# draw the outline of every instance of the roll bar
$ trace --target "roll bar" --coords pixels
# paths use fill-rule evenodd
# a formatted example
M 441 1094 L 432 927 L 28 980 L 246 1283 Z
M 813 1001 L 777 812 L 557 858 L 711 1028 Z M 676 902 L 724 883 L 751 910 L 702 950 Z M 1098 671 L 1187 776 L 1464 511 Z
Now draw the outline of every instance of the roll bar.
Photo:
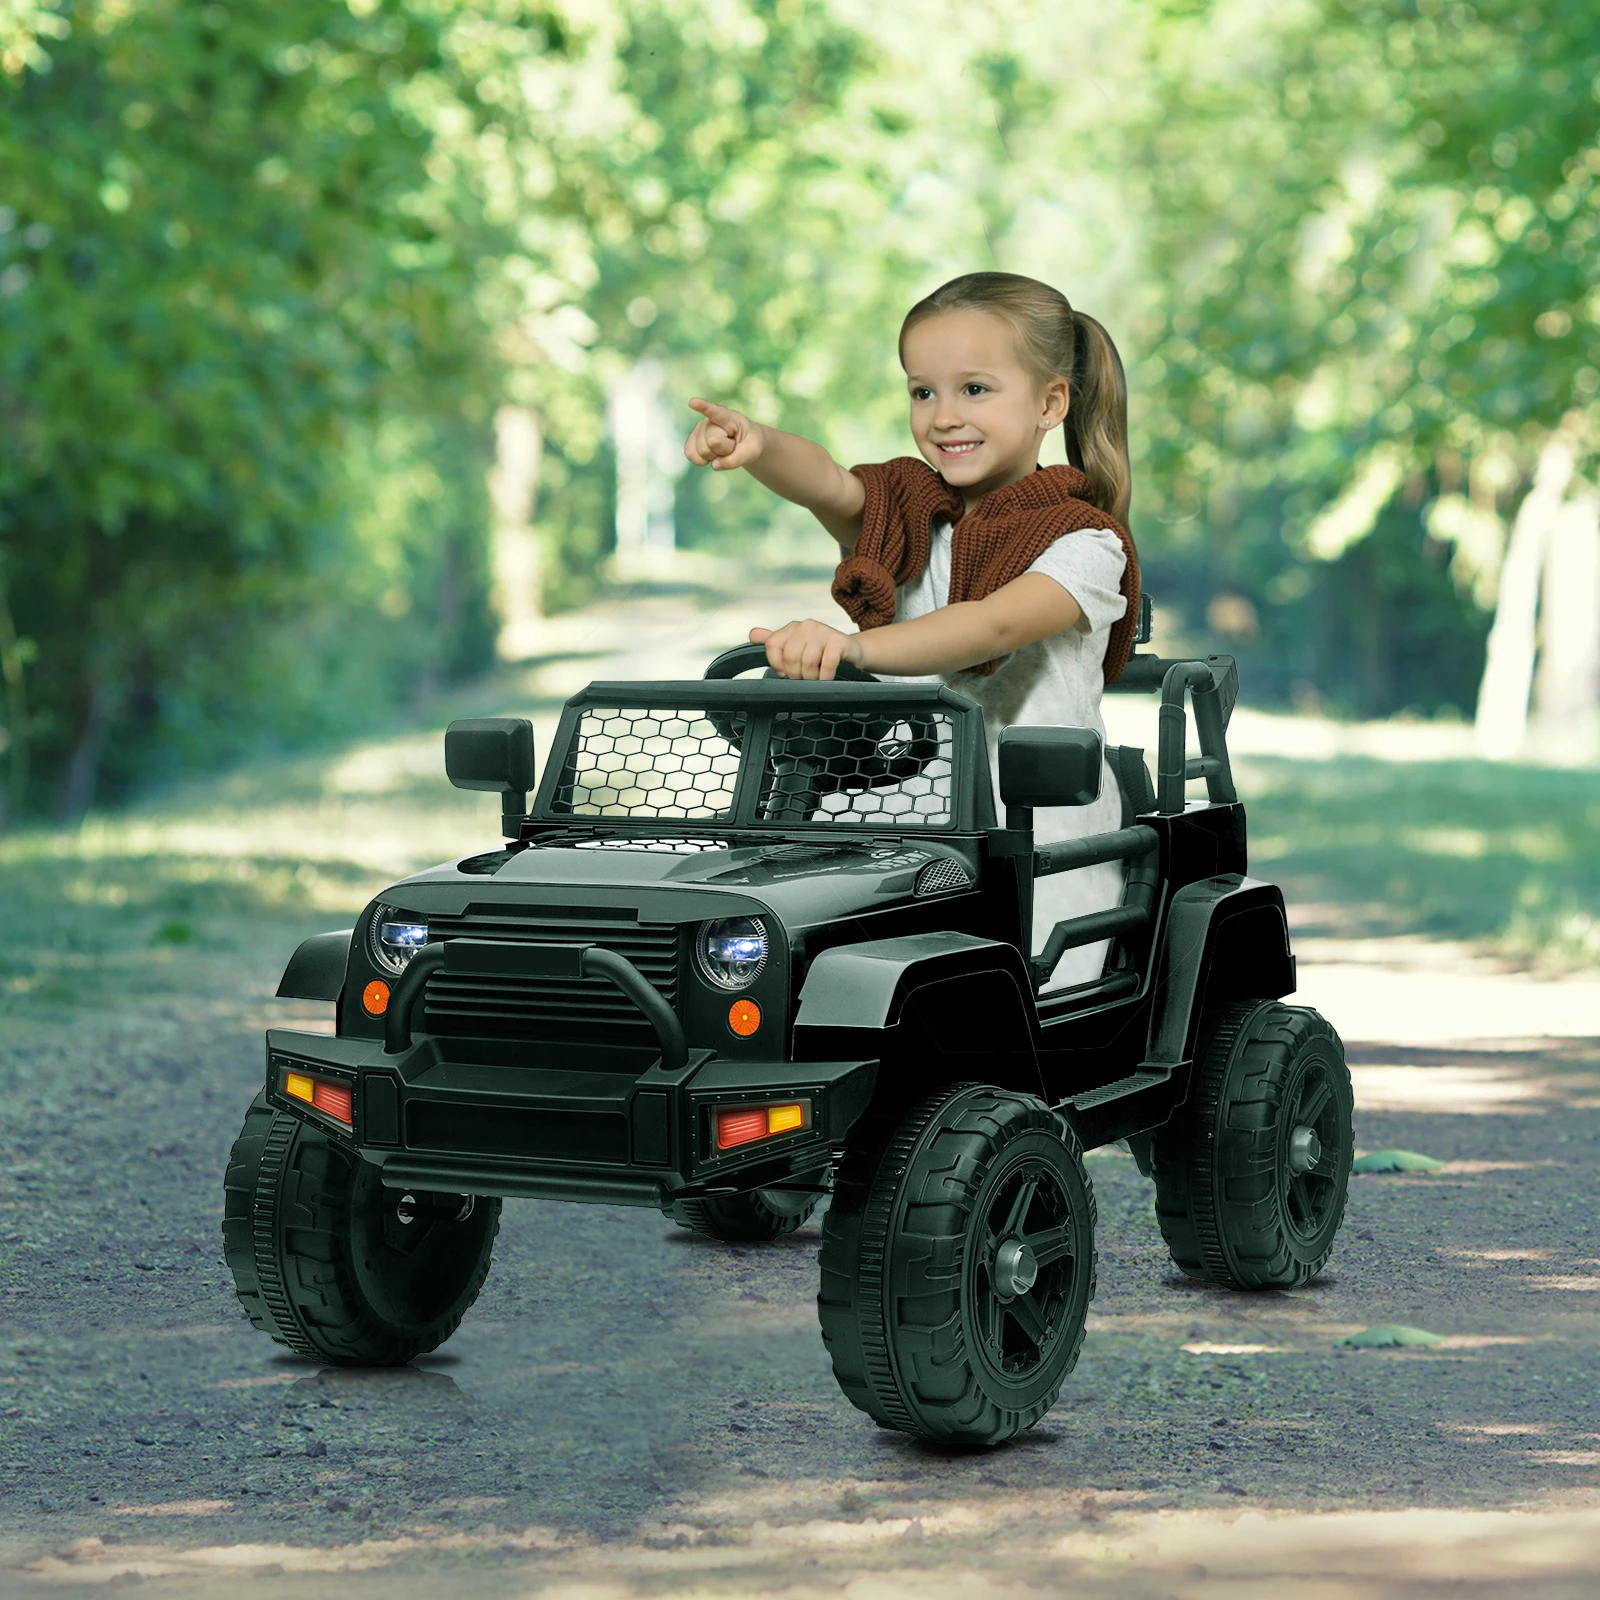
M 1211 802 L 1232 805 L 1237 799 L 1226 742 L 1226 730 L 1239 689 L 1235 659 L 1228 655 L 1214 655 L 1201 659 L 1173 659 L 1137 654 L 1131 655 L 1121 675 L 1105 688 L 1111 693 L 1161 692 L 1157 765 L 1157 811 L 1165 816 L 1182 814 L 1186 781 L 1204 777 Z M 1192 704 L 1201 754 L 1195 761 L 1187 756 L 1187 722 L 1184 705 L 1186 691 Z

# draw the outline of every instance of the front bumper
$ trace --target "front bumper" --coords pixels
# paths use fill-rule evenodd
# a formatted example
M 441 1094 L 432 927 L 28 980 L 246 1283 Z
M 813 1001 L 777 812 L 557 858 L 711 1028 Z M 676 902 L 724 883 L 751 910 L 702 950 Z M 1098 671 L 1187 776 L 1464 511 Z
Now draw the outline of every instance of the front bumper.
M 723 1061 L 707 1050 L 690 1051 L 681 1066 L 620 1060 L 616 1051 L 500 1040 L 419 1035 L 401 1054 L 388 1054 L 381 1042 L 273 1029 L 267 1032 L 267 1098 L 381 1165 L 388 1184 L 450 1192 L 540 1197 L 665 1207 L 675 1199 L 776 1185 L 822 1167 L 869 1103 L 877 1072 L 877 1061 L 795 1062 Z M 728 1151 L 716 1150 L 711 1116 L 715 1109 L 790 1100 L 810 1101 L 810 1126 Z M 352 1090 L 352 1126 L 285 1093 L 290 1073 L 329 1079 Z

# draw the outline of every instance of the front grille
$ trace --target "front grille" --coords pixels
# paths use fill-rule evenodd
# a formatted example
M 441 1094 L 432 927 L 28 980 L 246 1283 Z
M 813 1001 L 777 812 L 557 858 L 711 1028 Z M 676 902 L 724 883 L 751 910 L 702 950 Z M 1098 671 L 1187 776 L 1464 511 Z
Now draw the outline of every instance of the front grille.
M 652 1045 L 656 1038 L 649 1022 L 621 992 L 605 978 L 565 979 L 450 974 L 440 971 L 430 977 L 424 995 L 425 1027 L 431 1034 L 561 1041 L 587 1041 L 615 1045 Z M 535 919 L 527 915 L 430 916 L 429 940 L 462 937 L 520 943 L 594 944 L 628 958 L 669 1003 L 676 1006 L 680 940 L 677 926 Z

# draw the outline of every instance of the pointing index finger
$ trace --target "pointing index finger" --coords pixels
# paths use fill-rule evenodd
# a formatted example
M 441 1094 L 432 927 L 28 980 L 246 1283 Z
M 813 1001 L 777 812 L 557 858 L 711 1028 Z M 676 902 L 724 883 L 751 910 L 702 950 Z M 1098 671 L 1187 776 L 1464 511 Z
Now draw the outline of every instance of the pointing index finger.
M 689 405 L 716 425 L 726 426 L 731 415 L 728 409 L 716 403 L 698 397 L 690 398 Z

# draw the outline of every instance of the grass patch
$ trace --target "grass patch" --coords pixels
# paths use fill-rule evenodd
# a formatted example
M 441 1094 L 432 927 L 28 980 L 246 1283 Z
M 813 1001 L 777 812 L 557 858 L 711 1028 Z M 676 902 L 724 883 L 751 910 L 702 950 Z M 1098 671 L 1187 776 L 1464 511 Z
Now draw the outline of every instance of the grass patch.
M 1596 963 L 1600 955 L 1600 791 L 1594 773 L 1470 761 L 1400 763 L 1360 757 L 1321 762 L 1252 757 L 1237 763 L 1250 818 L 1252 863 L 1266 875 L 1294 881 L 1300 895 L 1382 909 L 1382 929 L 1490 942 L 1508 954 L 1566 967 Z
M 442 770 L 441 729 L 422 733 L 361 745 L 314 760 L 253 764 L 203 785 L 189 784 L 121 813 L 93 817 L 80 829 L 36 829 L 0 838 L 0 903 L 6 907 L 9 938 L 0 947 L 0 1007 L 53 1010 L 64 1005 L 112 1005 L 136 995 L 168 995 L 239 981 L 265 996 L 301 937 L 350 924 L 366 902 L 389 882 L 433 863 L 494 845 L 500 834 L 494 799 L 451 789 Z

